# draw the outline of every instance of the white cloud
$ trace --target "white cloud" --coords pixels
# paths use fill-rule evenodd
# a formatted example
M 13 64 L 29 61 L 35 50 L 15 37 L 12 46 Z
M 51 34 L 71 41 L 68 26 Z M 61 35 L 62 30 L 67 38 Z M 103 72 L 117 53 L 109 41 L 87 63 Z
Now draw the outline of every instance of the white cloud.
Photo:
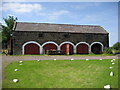
M 44 0 L 3 0 L 3 2 L 44 2 Z M 49 2 L 50 0 L 47 1 Z
M 42 10 L 42 8 L 41 4 L 33 4 L 19 3 L 4 3 L 3 6 L 3 11 L 8 11 L 9 10 L 16 13 L 26 13 L 34 11 L 38 11 Z
M 5 2 L 119 2 L 119 0 L 2 0 Z
M 28 0 L 3 0 L 3 2 L 23 2 Z
M 84 9 L 91 7 L 99 6 L 100 4 L 100 2 L 85 2 L 78 5 L 74 6 L 70 6 L 73 8 L 81 10 Z
M 2 11 L 2 3 L 0 1 L 0 14 Z
M 53 11 L 50 15 L 49 13 L 48 19 L 49 17 L 49 20 L 57 20 L 60 16 L 69 14 L 70 12 L 66 10 L 62 10 L 54 12 Z
M 5 20 L 0 20 L 0 23 L 5 26 L 6 26 L 6 25 L 4 21 Z

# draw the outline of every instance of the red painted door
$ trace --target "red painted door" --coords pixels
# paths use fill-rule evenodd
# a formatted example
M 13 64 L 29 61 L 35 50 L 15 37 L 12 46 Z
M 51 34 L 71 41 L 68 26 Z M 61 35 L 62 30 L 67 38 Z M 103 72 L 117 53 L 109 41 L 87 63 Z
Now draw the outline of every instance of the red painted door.
M 84 44 L 79 44 L 77 47 L 77 54 L 88 54 L 89 52 L 88 45 Z
M 46 55 L 47 54 L 49 50 L 57 50 L 57 46 L 54 44 L 50 43 L 43 46 L 43 51 Z
M 72 45 L 68 43 L 65 43 L 67 44 L 63 44 L 60 49 L 62 50 L 64 54 L 67 54 L 68 53 L 68 49 L 69 51 L 69 54 L 73 54 L 74 53 L 73 46 L 74 45 Z M 69 50 L 68 47 L 67 48 L 68 44 L 69 44 Z
M 33 43 L 32 43 L 25 45 L 24 50 L 24 54 L 40 54 L 40 50 L 38 45 Z

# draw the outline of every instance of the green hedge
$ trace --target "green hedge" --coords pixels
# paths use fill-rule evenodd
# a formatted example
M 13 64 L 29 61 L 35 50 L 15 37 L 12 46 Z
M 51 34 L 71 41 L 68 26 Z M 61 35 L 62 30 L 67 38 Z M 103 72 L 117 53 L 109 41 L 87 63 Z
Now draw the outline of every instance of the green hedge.
M 116 54 L 120 53 L 120 42 L 115 43 L 112 47 L 108 48 L 106 48 L 104 49 L 104 53 L 109 54 Z

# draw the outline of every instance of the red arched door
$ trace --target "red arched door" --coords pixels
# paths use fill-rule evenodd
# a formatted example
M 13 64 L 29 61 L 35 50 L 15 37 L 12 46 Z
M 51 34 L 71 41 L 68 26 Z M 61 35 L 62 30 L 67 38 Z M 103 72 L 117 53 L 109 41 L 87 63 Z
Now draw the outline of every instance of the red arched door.
M 32 43 L 25 45 L 24 50 L 24 54 L 40 54 L 40 49 L 38 45 L 33 43 Z
M 67 53 L 71 54 L 74 54 L 74 52 L 73 48 L 74 50 L 73 45 L 69 44 L 70 43 L 66 43 L 62 45 L 61 44 L 60 50 L 64 51 L 63 52 L 63 54 L 69 54 Z
M 88 54 L 89 52 L 89 50 L 88 45 L 84 44 L 79 44 L 77 47 L 77 54 Z
M 49 50 L 57 50 L 57 46 L 56 45 L 52 43 L 49 43 L 43 46 L 43 51 L 46 55 L 47 54 Z

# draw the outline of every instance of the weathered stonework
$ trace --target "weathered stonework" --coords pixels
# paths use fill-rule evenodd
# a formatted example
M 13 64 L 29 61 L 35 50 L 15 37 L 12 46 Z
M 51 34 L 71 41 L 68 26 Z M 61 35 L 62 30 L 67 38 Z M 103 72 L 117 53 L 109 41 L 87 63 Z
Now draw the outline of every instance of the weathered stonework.
M 22 54 L 22 48 L 23 44 L 29 41 L 35 41 L 39 43 L 41 45 L 46 42 L 48 41 L 52 41 L 55 42 L 59 45 L 63 42 L 67 41 L 71 42 L 75 45 L 79 42 L 87 42 L 89 45 L 94 42 L 100 42 L 104 45 L 104 49 L 105 47 L 109 47 L 109 34 L 107 33 L 76 33 L 68 32 L 70 33 L 64 32 L 48 32 L 32 31 L 14 31 L 13 34 L 13 54 L 19 55 L 17 54 Z M 65 37 L 65 35 L 68 35 L 68 37 Z

